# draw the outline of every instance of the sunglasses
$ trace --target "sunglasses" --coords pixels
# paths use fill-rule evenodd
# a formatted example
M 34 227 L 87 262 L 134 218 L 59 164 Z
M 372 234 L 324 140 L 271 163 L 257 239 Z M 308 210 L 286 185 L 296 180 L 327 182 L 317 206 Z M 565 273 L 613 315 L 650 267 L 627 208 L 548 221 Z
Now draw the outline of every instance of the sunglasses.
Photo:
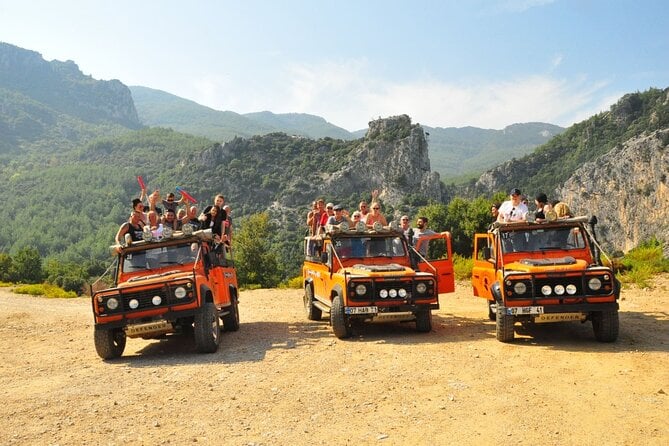
M 373 207 L 372 209 L 377 210 L 381 209 L 378 207 Z
M 333 209 L 333 207 L 328 207 L 325 209 Z

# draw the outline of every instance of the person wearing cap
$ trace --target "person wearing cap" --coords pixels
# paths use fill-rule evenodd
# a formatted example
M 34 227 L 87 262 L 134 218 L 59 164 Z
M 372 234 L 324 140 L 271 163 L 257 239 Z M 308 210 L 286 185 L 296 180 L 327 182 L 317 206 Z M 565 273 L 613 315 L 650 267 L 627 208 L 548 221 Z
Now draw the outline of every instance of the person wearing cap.
M 325 224 L 330 225 L 338 225 L 346 221 L 351 227 L 352 223 L 350 219 L 349 219 L 348 215 L 345 214 L 343 206 L 339 205 L 335 205 L 333 208 L 334 215 L 330 216 Z
M 521 201 L 522 192 L 517 187 L 510 190 L 510 199 L 503 202 L 498 211 L 497 222 L 506 222 L 521 221 L 525 220 L 528 210 L 527 206 Z
M 334 216 L 334 204 L 330 202 L 326 204 L 325 208 L 325 212 L 321 215 L 319 223 L 319 227 L 317 233 L 318 234 L 322 233 L 327 222 L 328 220 L 331 216 Z

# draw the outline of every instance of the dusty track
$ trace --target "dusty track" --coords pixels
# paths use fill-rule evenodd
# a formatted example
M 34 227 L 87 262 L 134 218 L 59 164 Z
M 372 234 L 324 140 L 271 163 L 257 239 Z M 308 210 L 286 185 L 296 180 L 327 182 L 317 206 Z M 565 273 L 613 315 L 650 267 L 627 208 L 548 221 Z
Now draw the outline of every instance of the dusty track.
M 224 334 L 222 347 L 213 355 L 196 355 L 188 338 L 174 338 L 162 341 L 129 340 L 123 358 L 105 363 L 96 356 L 92 340 L 92 317 L 88 299 L 54 300 L 14 295 L 0 288 L 0 445 L 98 445 L 210 444 L 225 445 L 310 445 L 319 444 L 440 445 L 444 444 L 669 445 L 669 278 L 659 277 L 654 291 L 624 289 L 621 304 L 621 333 L 617 344 L 601 344 L 594 340 L 590 323 L 551 324 L 519 335 L 514 344 L 502 344 L 494 339 L 494 324 L 488 321 L 484 302 L 472 296 L 468 283 L 459 283 L 455 294 L 441 296 L 441 309 L 434 314 L 432 333 L 416 334 L 412 324 L 371 325 L 346 342 L 334 338 L 326 321 L 312 323 L 304 318 L 300 290 L 259 290 L 240 293 L 241 331 Z

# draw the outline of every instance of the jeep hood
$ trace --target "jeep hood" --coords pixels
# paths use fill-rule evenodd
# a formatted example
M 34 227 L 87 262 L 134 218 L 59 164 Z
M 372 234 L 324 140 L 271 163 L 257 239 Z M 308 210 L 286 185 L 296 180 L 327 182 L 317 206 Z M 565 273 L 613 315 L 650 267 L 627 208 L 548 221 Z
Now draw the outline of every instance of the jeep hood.
M 548 258 L 532 258 L 522 259 L 518 261 L 507 264 L 504 267 L 506 271 L 515 271 L 532 273 L 533 272 L 564 271 L 575 271 L 587 269 L 587 261 L 568 256 L 564 257 Z
M 383 264 L 379 265 L 369 264 L 356 264 L 350 267 L 346 268 L 347 272 L 354 274 L 363 274 L 361 275 L 372 273 L 414 273 L 414 270 L 408 267 L 400 265 L 396 263 L 392 263 L 390 264 Z

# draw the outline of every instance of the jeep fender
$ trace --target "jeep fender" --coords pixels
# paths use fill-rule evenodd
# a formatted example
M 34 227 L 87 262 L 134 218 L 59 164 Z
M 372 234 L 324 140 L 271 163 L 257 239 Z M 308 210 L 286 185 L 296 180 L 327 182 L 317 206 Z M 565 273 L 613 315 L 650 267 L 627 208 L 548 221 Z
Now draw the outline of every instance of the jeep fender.
M 213 303 L 213 294 L 208 286 L 204 285 L 201 285 L 199 291 L 200 296 L 201 304 L 202 305 L 207 302 Z
M 498 282 L 494 282 L 491 287 L 491 292 L 495 301 L 500 305 L 503 305 L 502 293 L 500 283 Z
M 334 300 L 334 297 L 338 295 L 342 298 L 342 302 L 345 302 L 345 294 L 340 285 L 338 284 L 333 287 L 333 288 L 330 294 L 330 301 Z

